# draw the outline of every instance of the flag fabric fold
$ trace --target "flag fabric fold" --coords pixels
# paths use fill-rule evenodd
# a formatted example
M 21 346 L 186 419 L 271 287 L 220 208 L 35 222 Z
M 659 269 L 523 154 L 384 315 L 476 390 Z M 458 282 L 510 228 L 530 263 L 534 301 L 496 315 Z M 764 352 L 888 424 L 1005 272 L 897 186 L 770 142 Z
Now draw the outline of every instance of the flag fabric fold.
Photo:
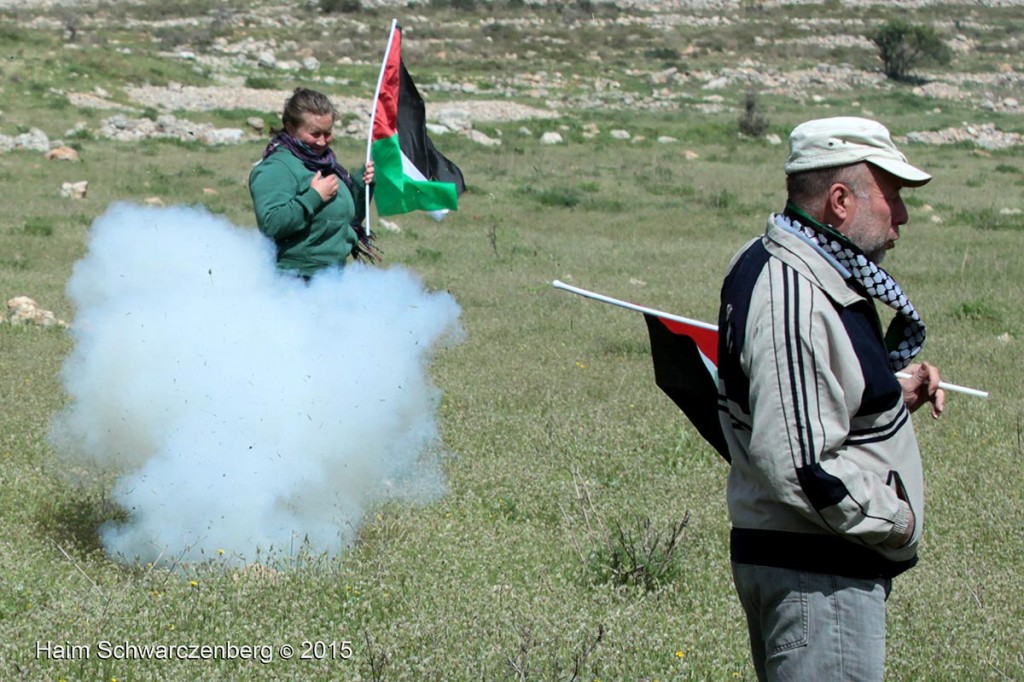
M 371 132 L 370 154 L 375 166 L 374 201 L 380 216 L 396 215 L 416 210 L 437 211 L 457 209 L 458 197 L 466 188 L 461 170 L 435 148 L 426 131 L 425 105 L 402 61 L 401 55 L 402 29 L 394 21 L 374 102 Z
M 731 459 L 719 419 L 719 395 L 717 379 L 717 353 L 718 331 L 644 313 L 644 317 L 648 327 L 656 385 L 674 401 L 706 441 L 714 447 L 728 463 Z

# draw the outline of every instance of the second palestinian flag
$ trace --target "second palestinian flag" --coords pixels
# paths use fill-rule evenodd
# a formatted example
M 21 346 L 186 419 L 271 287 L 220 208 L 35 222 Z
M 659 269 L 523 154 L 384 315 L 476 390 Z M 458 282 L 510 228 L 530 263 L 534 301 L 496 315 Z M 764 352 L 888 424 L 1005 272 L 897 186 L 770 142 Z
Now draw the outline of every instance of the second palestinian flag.
M 709 443 L 729 462 L 730 458 L 727 444 L 719 420 L 719 399 L 717 381 L 717 353 L 718 331 L 687 324 L 645 313 L 650 338 L 656 385 L 671 398 Z
M 434 211 L 457 208 L 459 195 L 465 190 L 465 184 L 461 170 L 436 150 L 426 132 L 425 105 L 401 59 L 402 28 L 394 22 L 385 57 L 375 103 L 372 130 L 371 154 L 375 167 L 374 200 L 379 216 L 390 216 L 417 210 Z

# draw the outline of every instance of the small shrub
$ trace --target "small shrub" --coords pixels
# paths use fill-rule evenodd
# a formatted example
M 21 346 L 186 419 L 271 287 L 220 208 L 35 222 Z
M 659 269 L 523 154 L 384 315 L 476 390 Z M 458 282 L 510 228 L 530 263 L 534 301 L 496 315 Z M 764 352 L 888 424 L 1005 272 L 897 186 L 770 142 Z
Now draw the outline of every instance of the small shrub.
M 751 137 L 759 138 L 765 135 L 769 127 L 769 122 L 766 116 L 761 112 L 756 94 L 752 92 L 748 92 L 745 96 L 744 101 L 744 111 L 740 116 L 738 122 L 739 129 L 742 134 Z
M 417 247 L 415 253 L 415 261 L 422 263 L 436 263 L 442 259 L 442 253 L 436 250 L 424 247 Z
M 458 11 L 472 11 L 476 9 L 477 4 L 476 0 L 430 0 L 431 7 L 438 9 L 450 9 Z
M 361 12 L 363 8 L 361 0 L 320 0 L 319 7 L 320 11 L 326 14 L 352 14 Z
M 87 128 L 83 127 L 84 128 L 78 128 L 68 132 L 65 136 L 65 139 L 70 140 L 93 140 L 97 139 L 95 134 Z M 73 143 L 71 146 L 75 146 Z
M 50 220 L 36 217 L 28 219 L 23 226 L 22 231 L 25 235 L 47 237 L 53 235 L 53 226 Z
M 645 51 L 645 56 L 651 59 L 663 62 L 674 63 L 679 61 L 681 57 L 679 51 L 673 48 L 661 46 L 663 47 L 652 48 Z
M 245 87 L 253 89 L 272 90 L 276 90 L 281 89 L 275 80 L 271 78 L 263 76 L 248 76 L 245 80 Z
M 576 518 L 563 507 L 562 514 L 567 523 L 576 529 L 570 536 L 572 544 L 583 565 L 590 580 L 595 579 L 618 586 L 640 588 L 645 592 L 652 592 L 678 579 L 680 572 L 679 558 L 684 532 L 690 520 L 689 512 L 677 523 L 664 530 L 656 529 L 648 517 L 636 516 L 635 526 L 625 527 L 616 521 L 610 529 L 595 506 L 586 482 L 574 468 L 572 472 L 575 497 L 573 506 L 578 514 Z
M 705 197 L 703 201 L 704 205 L 715 210 L 729 210 L 734 208 L 736 204 L 736 196 L 727 190 L 723 189 Z
M 519 191 L 519 193 L 524 194 L 543 206 L 569 208 L 574 208 L 580 204 L 582 200 L 579 190 L 575 188 L 551 188 L 537 189 L 529 186 Z
M 987 302 L 975 300 L 964 302 L 955 309 L 954 316 L 958 319 L 977 322 L 984 321 L 1002 323 L 1002 316 L 999 311 Z
M 29 262 L 22 254 L 15 254 L 8 257 L 0 256 L 0 268 L 7 269 L 14 271 L 23 271 L 28 269 Z
M 655 529 L 649 518 L 636 518 L 635 527 L 625 528 L 617 522 L 606 546 L 600 548 L 593 557 L 595 571 L 605 581 L 620 586 L 640 587 L 646 592 L 652 592 L 677 579 L 679 571 L 677 556 L 690 516 L 688 512 L 682 520 L 664 531 Z
M 867 37 L 878 47 L 883 64 L 883 72 L 890 79 L 900 81 L 911 80 L 910 72 L 921 63 L 932 62 L 942 65 L 948 64 L 952 58 L 952 51 L 941 39 L 935 30 L 929 26 L 913 25 L 901 19 L 894 19 L 884 24 Z
M 987 230 L 1003 230 L 1024 231 L 1024 213 L 1002 213 L 993 209 L 985 209 L 976 211 L 965 211 L 958 213 L 957 220 L 976 229 Z

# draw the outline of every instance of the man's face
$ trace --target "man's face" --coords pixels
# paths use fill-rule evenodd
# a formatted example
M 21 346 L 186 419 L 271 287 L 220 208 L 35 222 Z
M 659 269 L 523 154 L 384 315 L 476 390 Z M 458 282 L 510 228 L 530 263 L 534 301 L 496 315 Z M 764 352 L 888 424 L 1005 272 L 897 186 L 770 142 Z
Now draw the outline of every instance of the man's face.
M 908 221 L 909 216 L 900 194 L 902 184 L 898 179 L 870 164 L 861 165 L 851 213 L 841 230 L 851 241 L 864 251 L 868 258 L 877 264 L 881 263 L 888 249 L 893 248 L 900 235 L 900 227 Z

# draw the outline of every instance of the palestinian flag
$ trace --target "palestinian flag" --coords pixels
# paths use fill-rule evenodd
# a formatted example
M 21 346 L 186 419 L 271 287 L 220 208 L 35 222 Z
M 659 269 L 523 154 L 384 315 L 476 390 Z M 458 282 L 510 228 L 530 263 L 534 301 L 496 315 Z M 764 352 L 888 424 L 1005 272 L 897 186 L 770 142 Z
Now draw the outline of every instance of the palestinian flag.
M 646 313 L 644 317 L 648 327 L 656 385 L 672 399 L 694 425 L 705 440 L 715 448 L 727 461 L 731 461 L 719 419 L 719 396 L 717 380 L 718 331 Z
M 462 173 L 457 166 L 437 151 L 426 133 L 425 105 L 401 59 L 402 29 L 394 21 L 374 102 L 370 151 L 375 167 L 374 196 L 378 215 L 389 216 L 417 210 L 434 211 L 457 208 L 458 196 L 466 189 Z

